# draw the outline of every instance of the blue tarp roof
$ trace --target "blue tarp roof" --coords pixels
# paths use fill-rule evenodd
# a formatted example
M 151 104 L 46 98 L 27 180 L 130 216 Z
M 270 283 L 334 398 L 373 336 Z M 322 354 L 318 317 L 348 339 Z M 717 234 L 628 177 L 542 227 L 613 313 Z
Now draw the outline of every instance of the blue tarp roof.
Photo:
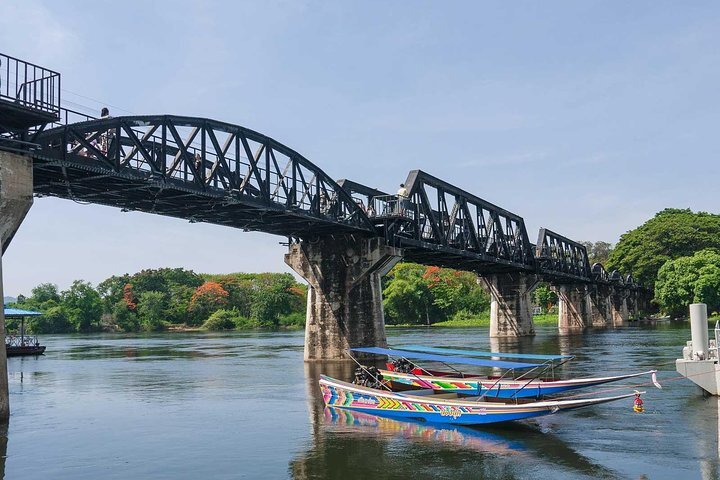
M 444 348 L 428 347 L 416 345 L 404 345 L 403 349 L 421 352 L 454 355 L 464 355 L 484 357 L 515 358 L 541 360 L 558 360 L 574 358 L 574 356 L 566 355 L 553 355 L 531 354 L 527 354 L 503 352 L 490 352 L 473 350 L 459 349 Z
M 542 364 L 489 360 L 449 355 L 438 355 L 405 350 L 388 349 L 377 347 L 363 347 L 359 348 L 352 348 L 351 351 L 392 356 L 397 358 L 402 357 L 414 359 L 460 364 L 507 369 L 519 369 L 534 368 Z
M 10 317 L 17 316 L 15 317 L 30 316 L 39 316 L 43 313 L 35 311 L 4 307 L 4 311 L 5 317 Z

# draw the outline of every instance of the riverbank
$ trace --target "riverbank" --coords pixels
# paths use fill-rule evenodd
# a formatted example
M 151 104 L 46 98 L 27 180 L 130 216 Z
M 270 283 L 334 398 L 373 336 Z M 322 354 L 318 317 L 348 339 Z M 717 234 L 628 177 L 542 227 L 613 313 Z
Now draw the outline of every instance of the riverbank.
M 432 323 L 429 327 L 458 328 L 466 328 L 489 327 L 490 323 L 490 316 L 489 311 L 477 316 L 450 319 L 440 322 Z M 558 314 L 544 314 L 533 316 L 534 325 L 550 326 L 557 325 Z M 425 325 L 411 324 L 398 324 L 394 325 L 385 325 L 389 328 L 403 327 L 401 328 L 414 327 L 425 327 Z

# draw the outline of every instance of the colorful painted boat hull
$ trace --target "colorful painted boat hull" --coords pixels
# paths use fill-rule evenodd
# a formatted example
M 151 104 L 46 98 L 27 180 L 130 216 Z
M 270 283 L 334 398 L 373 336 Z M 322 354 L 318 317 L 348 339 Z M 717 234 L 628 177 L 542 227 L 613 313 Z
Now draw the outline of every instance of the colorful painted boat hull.
M 588 387 L 596 386 L 621 380 L 654 373 L 654 371 L 650 371 L 626 375 L 551 381 L 537 380 L 500 380 L 477 378 L 460 378 L 448 376 L 417 375 L 410 373 L 403 373 L 385 370 L 379 370 L 384 379 L 419 388 L 423 388 L 450 393 L 459 393 L 471 395 L 485 395 L 498 398 L 538 398 L 545 396 Z
M 411 419 L 434 423 L 442 423 L 464 425 L 477 425 L 520 420 L 552 414 L 564 410 L 574 409 L 627 398 L 634 397 L 634 393 L 619 396 L 576 400 L 566 400 L 546 401 L 516 404 L 512 403 L 490 402 L 467 400 L 449 400 L 398 393 L 364 387 L 333 379 L 326 376 L 321 376 L 320 386 L 324 401 L 327 406 L 349 409 L 399 419 Z

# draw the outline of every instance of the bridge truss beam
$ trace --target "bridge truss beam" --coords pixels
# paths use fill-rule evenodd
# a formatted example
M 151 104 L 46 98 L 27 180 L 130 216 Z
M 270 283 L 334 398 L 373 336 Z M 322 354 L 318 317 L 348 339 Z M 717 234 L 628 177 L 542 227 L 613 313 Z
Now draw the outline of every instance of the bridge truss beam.
M 36 132 L 29 140 L 40 145 L 40 150 L 34 152 L 35 193 L 115 206 L 125 209 L 159 214 L 300 238 L 341 232 L 373 234 L 375 229 L 364 212 L 340 186 L 319 168 L 293 150 L 266 136 L 243 127 L 206 119 L 164 115 L 105 118 L 66 125 Z
M 375 224 L 383 221 L 386 239 L 391 245 L 403 248 L 407 260 L 473 271 L 480 274 L 519 271 L 530 272 L 534 270 L 534 260 L 532 250 L 522 218 L 457 187 L 424 172 L 417 170 L 410 173 L 406 182 L 409 197 L 405 199 L 394 197 L 385 203 L 395 201 L 395 205 L 382 205 L 376 208 L 379 216 Z
M 586 247 L 579 243 L 545 228 L 540 228 L 535 251 L 535 258 L 538 271 L 546 280 L 556 283 L 590 282 L 592 278 Z

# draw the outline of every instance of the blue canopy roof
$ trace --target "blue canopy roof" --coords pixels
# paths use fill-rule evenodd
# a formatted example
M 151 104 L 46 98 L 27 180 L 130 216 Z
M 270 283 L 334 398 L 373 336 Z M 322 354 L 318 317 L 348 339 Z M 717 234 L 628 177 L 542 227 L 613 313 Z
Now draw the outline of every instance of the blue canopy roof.
M 523 359 L 546 360 L 558 360 L 574 358 L 573 356 L 565 355 L 553 355 L 531 354 L 527 354 L 503 352 L 490 352 L 473 350 L 459 349 L 444 348 L 428 347 L 416 345 L 403 346 L 404 349 L 420 352 L 431 353 L 454 355 L 466 355 L 482 357 L 518 358 Z
M 40 312 L 13 308 L 4 307 L 4 313 L 5 317 L 14 317 L 33 316 L 44 315 Z
M 392 356 L 397 358 L 401 357 L 447 363 L 451 363 L 507 369 L 526 369 L 541 366 L 541 364 L 488 360 L 450 355 L 438 355 L 405 350 L 388 349 L 377 347 L 362 347 L 349 349 L 355 352 L 359 352 Z

